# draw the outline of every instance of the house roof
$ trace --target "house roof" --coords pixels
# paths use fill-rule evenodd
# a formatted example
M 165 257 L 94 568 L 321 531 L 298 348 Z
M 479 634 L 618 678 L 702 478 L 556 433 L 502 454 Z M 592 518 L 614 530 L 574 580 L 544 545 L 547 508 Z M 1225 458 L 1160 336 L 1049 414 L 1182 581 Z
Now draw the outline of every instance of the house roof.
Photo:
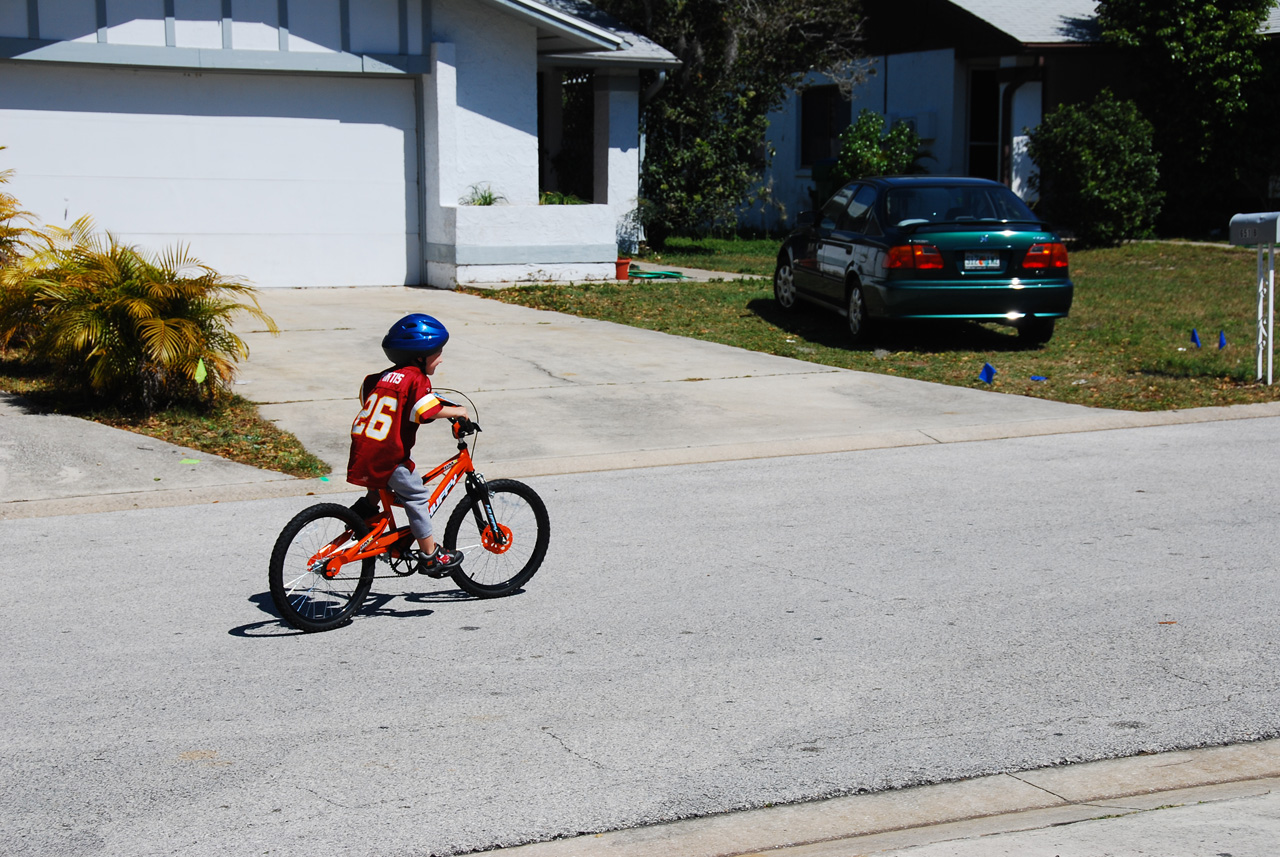
M 1028 49 L 1066 47 L 1100 43 L 1101 35 L 1096 15 L 1096 0 L 914 0 L 909 5 L 897 0 L 863 0 L 867 16 L 868 48 L 873 53 L 895 54 L 950 47 L 968 55 L 1012 54 Z M 1272 37 L 1280 36 L 1280 0 L 1275 1 L 1259 32 Z
M 1100 33 L 1096 16 L 1096 0 L 949 0 L 953 4 L 1026 45 L 1048 45 L 1100 41 Z M 1280 3 L 1275 3 L 1259 31 L 1267 35 L 1280 34 Z
M 612 65 L 632 67 L 672 67 L 681 64 L 675 56 L 650 39 L 627 28 L 618 20 L 586 0 L 487 0 L 498 4 L 518 3 L 529 6 L 541 6 L 548 15 L 577 22 L 597 32 L 609 34 L 612 38 L 611 44 L 598 43 L 593 47 L 561 38 L 551 29 L 539 28 L 539 53 L 545 60 L 564 65 Z
M 949 0 L 956 6 L 996 28 L 1023 44 L 1061 44 L 1096 41 L 1099 36 L 1095 10 L 1097 0 Z
M 1280 34 L 1280 3 L 1277 3 L 1273 8 L 1263 25 L 1262 32 L 1267 35 L 1276 35 Z

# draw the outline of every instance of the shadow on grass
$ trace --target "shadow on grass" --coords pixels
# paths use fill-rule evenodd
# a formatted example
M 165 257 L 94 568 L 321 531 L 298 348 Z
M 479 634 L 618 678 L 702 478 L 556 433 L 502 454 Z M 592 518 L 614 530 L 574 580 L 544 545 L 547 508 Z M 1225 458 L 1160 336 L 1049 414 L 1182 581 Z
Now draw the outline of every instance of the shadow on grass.
M 661 248 L 654 248 L 649 255 L 670 256 L 711 257 L 718 254 L 717 249 L 709 247 L 696 245 L 680 246 L 669 244 Z
M 1154 379 L 1177 380 L 1215 380 L 1219 379 L 1241 386 L 1254 384 L 1257 380 L 1254 365 L 1206 365 L 1191 358 L 1164 358 L 1154 363 L 1140 367 L 1135 370 L 1135 374 Z
M 844 318 L 834 311 L 803 303 L 791 310 L 784 310 L 774 299 L 762 298 L 748 301 L 747 308 L 765 322 L 816 345 L 853 352 L 871 352 L 880 349 L 898 352 L 933 353 L 962 352 L 1019 352 L 1039 350 L 1040 346 L 1020 338 L 1012 328 L 969 322 L 873 320 L 868 340 L 856 345 L 850 343 Z

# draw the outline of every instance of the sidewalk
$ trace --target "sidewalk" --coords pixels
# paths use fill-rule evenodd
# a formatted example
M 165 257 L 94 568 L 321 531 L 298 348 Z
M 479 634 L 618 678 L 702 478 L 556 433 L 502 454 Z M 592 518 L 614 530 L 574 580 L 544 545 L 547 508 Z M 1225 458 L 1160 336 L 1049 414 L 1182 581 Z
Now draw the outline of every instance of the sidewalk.
M 1163 857 L 1273 857 L 1280 848 L 1280 739 L 1264 742 L 1103 761 L 771 808 L 503 849 L 489 853 L 511 857 L 729 857 L 765 854 L 781 857 L 849 857 L 873 853 L 885 857 L 1101 857 L 1105 855 L 1159 855 Z

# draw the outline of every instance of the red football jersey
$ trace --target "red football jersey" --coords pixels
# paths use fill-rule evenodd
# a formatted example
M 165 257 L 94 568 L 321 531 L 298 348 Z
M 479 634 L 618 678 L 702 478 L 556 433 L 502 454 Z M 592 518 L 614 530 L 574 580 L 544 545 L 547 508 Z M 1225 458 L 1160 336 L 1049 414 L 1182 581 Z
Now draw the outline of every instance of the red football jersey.
M 396 467 L 403 464 L 412 472 L 415 466 L 410 457 L 419 424 L 432 418 L 444 404 L 433 394 L 429 377 L 416 366 L 400 366 L 370 375 L 364 380 L 361 390 L 362 409 L 353 422 L 351 432 L 352 438 L 347 474 L 347 482 L 369 488 L 383 488 Z

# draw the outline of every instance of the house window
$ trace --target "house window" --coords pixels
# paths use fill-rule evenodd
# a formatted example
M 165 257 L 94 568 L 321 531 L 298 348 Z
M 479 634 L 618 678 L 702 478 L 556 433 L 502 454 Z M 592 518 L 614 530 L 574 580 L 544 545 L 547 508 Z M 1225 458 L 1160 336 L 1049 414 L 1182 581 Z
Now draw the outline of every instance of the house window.
M 818 162 L 836 157 L 839 150 L 839 134 L 851 123 L 851 105 L 836 85 L 813 86 L 801 92 L 800 105 L 800 164 L 802 168 L 811 167 Z

